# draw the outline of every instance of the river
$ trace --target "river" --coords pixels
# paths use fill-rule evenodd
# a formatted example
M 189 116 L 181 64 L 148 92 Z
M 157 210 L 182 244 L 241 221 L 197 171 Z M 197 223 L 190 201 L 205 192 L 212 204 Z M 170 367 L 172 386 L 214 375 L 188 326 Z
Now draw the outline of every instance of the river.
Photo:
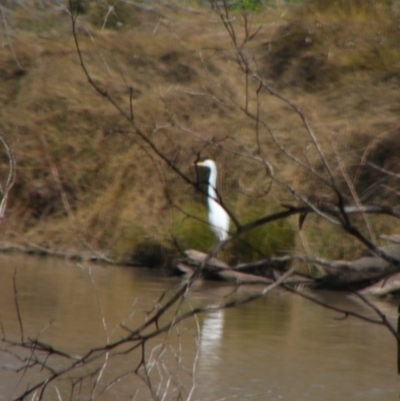
M 278 288 L 260 299 L 238 307 L 201 314 L 182 323 L 168 335 L 152 340 L 146 351 L 154 387 L 161 399 L 186 399 L 205 401 L 252 400 L 329 401 L 348 400 L 377 401 L 398 399 L 400 392 L 399 377 L 397 373 L 397 343 L 387 329 L 352 317 L 346 319 L 340 314 Z M 19 341 L 22 329 L 24 339 L 37 338 L 63 351 L 76 355 L 82 355 L 91 348 L 114 341 L 127 333 L 126 327 L 133 329 L 143 323 L 163 291 L 179 284 L 179 280 L 150 269 L 109 266 L 22 255 L 2 254 L 0 258 L 0 316 L 3 334 L 7 341 Z M 71 381 L 82 375 L 82 370 L 73 371 L 47 388 L 43 400 L 84 400 L 89 399 L 109 401 L 151 399 L 146 384 L 134 373 L 141 356 L 136 351 L 109 359 L 93 391 L 93 380 L 87 379 L 71 392 Z M 0 353 L 0 401 L 15 398 L 45 374 L 38 368 L 17 373 L 13 372 L 20 364 L 14 354 L 28 356 L 26 352 L 3 341 Z M 233 296 L 239 298 L 257 291 L 257 287 L 244 287 L 232 293 L 233 287 L 221 283 L 199 282 L 191 289 L 185 308 L 216 303 Z M 371 310 L 352 294 L 315 291 L 316 298 L 334 305 L 373 316 Z M 397 328 L 398 299 L 372 300 Z M 56 370 L 62 363 L 49 358 Z M 26 399 L 33 400 L 39 396 L 37 392 Z

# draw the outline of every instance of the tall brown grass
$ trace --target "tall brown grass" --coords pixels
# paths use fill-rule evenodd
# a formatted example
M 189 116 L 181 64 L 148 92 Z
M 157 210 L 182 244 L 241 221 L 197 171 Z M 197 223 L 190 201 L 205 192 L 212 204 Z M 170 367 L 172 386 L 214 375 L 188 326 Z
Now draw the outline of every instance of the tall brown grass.
M 93 247 L 109 250 L 117 259 L 134 260 L 135 249 L 154 249 L 156 243 L 169 255 L 191 246 L 207 252 L 214 242 L 206 220 L 205 196 L 180 179 L 134 133 L 131 127 L 111 105 L 91 88 L 79 64 L 72 38 L 68 13 L 62 11 L 15 7 L 9 20 L 14 35 L 6 37 L 8 45 L 0 55 L 1 103 L 0 124 L 8 133 L 18 161 L 18 179 L 3 239 L 13 238 L 47 247 L 83 249 L 81 233 Z M 229 208 L 244 222 L 281 208 L 281 204 L 295 201 L 289 190 L 272 182 L 263 165 L 248 157 L 248 151 L 261 153 L 274 165 L 279 177 L 307 195 L 333 197 L 330 188 L 320 184 L 284 154 L 266 129 L 258 127 L 241 110 L 246 101 L 246 80 L 239 68 L 227 33 L 211 11 L 199 8 L 186 12 L 183 6 L 174 11 L 154 4 L 151 11 L 131 9 L 122 15 L 125 20 L 105 20 L 105 11 L 89 4 L 79 21 L 78 37 L 84 61 L 95 83 L 105 90 L 129 113 L 130 93 L 136 122 L 151 140 L 190 178 L 195 179 L 194 161 L 200 156 L 214 158 L 219 165 L 220 190 Z M 309 1 L 305 7 L 289 8 L 284 15 L 281 8 L 267 8 L 251 15 L 252 27 L 264 26 L 246 49 L 253 54 L 258 69 L 271 83 L 303 108 L 315 128 L 322 147 L 349 202 L 353 200 L 339 163 L 354 177 L 369 143 L 397 124 L 399 76 L 397 70 L 399 56 L 395 16 L 385 2 L 337 2 Z M 309 146 L 309 139 L 298 116 L 278 99 L 262 92 L 259 96 L 260 116 L 267 121 L 279 141 L 293 154 L 312 163 L 324 174 L 324 169 Z M 238 243 L 231 251 L 231 259 L 251 260 L 263 255 L 289 251 L 301 243 L 296 239 L 297 219 L 268 226 L 248 235 L 254 247 L 246 249 Z M 332 257 L 350 257 L 360 253 L 358 244 L 342 237 L 338 230 L 314 218 L 307 221 L 305 228 L 314 252 Z M 51 185 L 53 177 L 49 160 L 53 161 L 72 207 L 75 225 L 62 202 L 44 198 L 42 202 L 55 203 L 36 211 L 32 196 L 33 187 Z M 355 185 L 361 195 L 373 184 L 364 171 Z M 250 85 L 247 100 L 252 112 L 256 107 L 256 88 Z M 399 228 L 379 221 L 379 230 L 390 232 Z M 236 26 L 239 39 L 243 34 L 243 21 L 238 13 Z M 379 19 L 372 21 L 363 16 L 379 8 Z M 397 171 L 398 161 L 391 161 L 390 170 Z M 333 140 L 341 157 L 340 163 L 332 145 Z M 45 138 L 50 148 L 43 148 L 40 137 Z M 386 165 L 384 152 L 378 163 Z M 6 160 L 2 160 L 1 171 L 6 171 Z M 397 196 L 392 196 L 391 204 L 398 202 Z

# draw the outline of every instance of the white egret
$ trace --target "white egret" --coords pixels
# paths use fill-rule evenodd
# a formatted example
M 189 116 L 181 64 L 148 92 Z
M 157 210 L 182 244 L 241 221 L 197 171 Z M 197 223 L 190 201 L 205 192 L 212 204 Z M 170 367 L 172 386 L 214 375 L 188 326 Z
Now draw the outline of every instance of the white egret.
M 217 175 L 217 168 L 215 162 L 209 159 L 203 161 L 197 162 L 198 167 L 199 166 L 207 167 L 210 171 L 208 182 L 208 207 L 209 211 L 208 216 L 210 227 L 220 242 L 228 238 L 228 233 L 230 221 L 229 215 L 221 205 L 218 200 L 218 196 L 216 191 Z

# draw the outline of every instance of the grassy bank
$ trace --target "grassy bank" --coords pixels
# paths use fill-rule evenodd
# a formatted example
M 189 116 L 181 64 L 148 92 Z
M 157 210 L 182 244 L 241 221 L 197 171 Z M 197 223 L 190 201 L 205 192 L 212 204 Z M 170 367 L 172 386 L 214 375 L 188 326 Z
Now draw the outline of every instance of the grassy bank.
M 2 233 L 2 240 L 63 251 L 87 249 L 86 245 L 107 252 L 112 258 L 133 263 L 148 263 L 148 255 L 157 266 L 182 250 L 193 247 L 206 252 L 211 248 L 214 240 L 207 224 L 205 196 L 174 173 L 134 131 L 131 124 L 104 98 L 93 90 L 81 68 L 71 32 L 71 22 L 67 12 L 51 5 L 7 8 L 7 29 L 3 26 L 3 39 L 7 45 L 0 54 L 0 125 L 6 133 L 17 159 L 17 180 Z M 108 93 L 129 116 L 133 110 L 135 125 L 189 178 L 203 183 L 206 178 L 192 167 L 197 157 L 211 157 L 218 162 L 220 189 L 228 208 L 244 223 L 282 208 L 281 204 L 297 201 L 288 187 L 272 182 L 266 169 L 252 155 L 263 154 L 279 173 L 279 178 L 309 197 L 334 198 L 332 191 L 285 155 L 266 129 L 260 127 L 242 111 L 246 102 L 251 110 L 256 110 L 256 88 L 249 84 L 238 66 L 229 35 L 212 10 L 193 4 L 171 3 L 172 8 L 150 3 L 143 8 L 119 2 L 114 9 L 104 8 L 103 2 L 79 2 L 83 14 L 79 17 L 77 33 L 84 62 L 95 84 Z M 272 85 L 302 108 L 312 124 L 341 189 L 350 202 L 354 202 L 353 190 L 359 194 L 360 201 L 397 203 L 396 178 L 364 164 L 365 160 L 396 173 L 399 167 L 398 115 L 400 76 L 399 15 L 393 2 L 325 2 L 316 0 L 302 5 L 287 5 L 283 2 L 269 3 L 247 17 L 253 32 L 262 27 L 245 48 L 257 69 Z M 310 140 L 297 114 L 278 98 L 262 92 L 259 96 L 259 113 L 288 151 L 314 165 L 317 171 L 324 171 L 317 154 L 308 151 Z M 294 218 L 281 223 L 267 225 L 231 244 L 227 259 L 243 261 L 304 247 L 298 235 L 298 221 Z M 307 220 L 304 228 L 307 242 L 314 253 L 336 258 L 357 256 L 361 249 L 353 240 L 343 237 L 341 231 L 314 217 Z M 375 235 L 395 233 L 399 224 L 380 218 L 371 221 Z M 239 10 L 233 10 L 238 39 L 243 38 L 245 25 Z M 8 165 L 2 156 L 1 176 L 5 177 Z

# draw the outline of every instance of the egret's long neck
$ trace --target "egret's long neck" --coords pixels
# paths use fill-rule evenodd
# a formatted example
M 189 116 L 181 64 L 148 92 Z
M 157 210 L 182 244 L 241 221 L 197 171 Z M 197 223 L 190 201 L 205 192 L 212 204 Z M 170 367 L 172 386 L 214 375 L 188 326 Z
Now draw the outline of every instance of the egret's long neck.
M 209 182 L 208 189 L 208 193 L 209 197 L 215 200 L 215 199 L 219 199 L 217 197 L 216 189 L 217 177 L 217 172 L 215 167 L 211 167 L 210 170 Z

